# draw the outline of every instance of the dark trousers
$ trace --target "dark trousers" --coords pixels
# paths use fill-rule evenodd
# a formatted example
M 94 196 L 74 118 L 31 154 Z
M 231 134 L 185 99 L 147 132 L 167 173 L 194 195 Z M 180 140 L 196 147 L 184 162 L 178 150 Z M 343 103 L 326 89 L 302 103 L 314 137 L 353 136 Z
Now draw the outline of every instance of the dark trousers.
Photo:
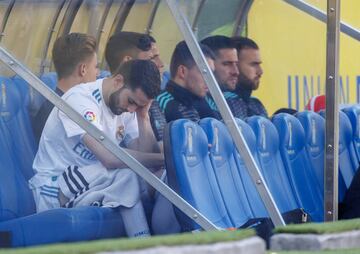
M 345 195 L 343 202 L 339 204 L 339 219 L 346 219 L 359 218 L 360 216 L 360 170 L 358 169 L 353 178 L 350 186 Z

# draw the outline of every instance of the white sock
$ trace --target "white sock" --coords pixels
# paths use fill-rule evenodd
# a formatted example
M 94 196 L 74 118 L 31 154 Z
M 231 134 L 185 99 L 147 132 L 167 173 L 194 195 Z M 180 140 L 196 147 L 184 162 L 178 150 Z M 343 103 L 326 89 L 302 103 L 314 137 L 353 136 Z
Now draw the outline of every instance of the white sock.
M 129 238 L 130 237 L 145 237 L 150 236 L 150 232 L 149 228 L 141 201 L 139 200 L 133 207 L 129 208 L 124 207 L 120 207 L 120 211 L 124 224 L 125 230 Z

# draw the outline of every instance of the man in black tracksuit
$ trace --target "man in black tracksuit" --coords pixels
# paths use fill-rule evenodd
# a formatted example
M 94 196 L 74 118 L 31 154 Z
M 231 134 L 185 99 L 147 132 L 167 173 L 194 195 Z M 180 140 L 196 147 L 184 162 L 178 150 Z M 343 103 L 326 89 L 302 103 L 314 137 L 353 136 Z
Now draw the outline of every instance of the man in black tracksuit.
M 212 110 L 208 104 L 206 98 L 208 91 L 207 86 L 195 62 L 185 41 L 181 41 L 176 47 L 173 53 L 170 66 L 171 79 L 168 83 L 164 92 L 159 95 L 156 99 L 162 111 L 165 115 L 166 121 L 169 122 L 177 119 L 184 118 L 196 121 L 206 117 L 220 118 L 218 112 Z M 213 69 L 214 65 L 213 61 L 214 57 L 210 49 L 203 45 L 200 46 L 208 62 L 209 66 Z
M 229 105 L 233 110 L 235 116 L 243 119 L 255 115 L 260 115 L 266 117 L 268 116 L 266 109 L 259 99 L 251 96 L 252 92 L 258 89 L 261 77 L 263 73 L 261 65 L 262 62 L 258 45 L 254 41 L 249 38 L 241 37 L 233 37 L 232 40 L 237 50 L 238 56 L 238 67 L 239 71 L 238 82 L 234 91 L 224 94 L 227 100 Z

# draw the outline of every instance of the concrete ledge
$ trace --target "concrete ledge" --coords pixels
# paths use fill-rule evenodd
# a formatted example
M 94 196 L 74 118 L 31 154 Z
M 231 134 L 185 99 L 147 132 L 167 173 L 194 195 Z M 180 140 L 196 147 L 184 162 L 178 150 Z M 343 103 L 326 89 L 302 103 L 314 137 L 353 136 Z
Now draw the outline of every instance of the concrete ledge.
M 100 254 L 169 254 L 167 253 L 176 254 L 211 254 L 215 253 L 230 254 L 265 254 L 265 243 L 260 237 L 255 236 L 250 238 L 239 241 L 231 242 L 226 242 L 204 245 L 195 245 L 173 246 L 169 247 L 167 246 L 163 246 L 145 249 L 132 251 L 123 251 L 107 252 L 103 252 Z
M 323 250 L 346 249 L 356 248 L 360 248 L 360 231 L 359 230 L 355 231 L 351 231 L 339 233 L 327 234 L 320 235 L 312 234 L 280 234 L 274 235 L 271 239 L 270 244 L 271 250 L 277 251 L 284 250 L 308 250 L 312 251 Z

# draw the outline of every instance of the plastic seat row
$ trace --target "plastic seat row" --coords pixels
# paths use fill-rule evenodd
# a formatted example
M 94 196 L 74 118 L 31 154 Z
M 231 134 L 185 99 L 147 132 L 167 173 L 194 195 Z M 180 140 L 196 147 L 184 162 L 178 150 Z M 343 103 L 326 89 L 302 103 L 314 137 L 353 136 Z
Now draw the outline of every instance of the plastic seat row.
M 32 175 L 32 162 L 35 152 L 35 146 L 30 125 L 28 109 L 30 104 L 35 109 L 41 105 L 42 95 L 32 93 L 25 81 L 15 75 L 13 78 L 0 78 L 1 91 L 0 104 L 1 161 L 0 176 L 0 246 L 25 246 L 46 243 L 104 238 L 124 235 L 121 218 L 115 210 L 94 207 L 70 209 L 58 209 L 44 213 L 36 214 L 33 199 L 26 182 Z M 184 170 L 169 172 L 169 183 L 188 198 L 191 202 L 220 227 L 239 227 L 251 219 L 268 216 L 263 204 L 241 158 L 234 147 L 230 136 L 223 124 L 213 119 L 205 119 L 198 125 L 187 122 L 171 124 L 168 133 L 171 137 L 168 141 L 168 153 L 173 159 L 167 162 L 169 168 L 183 168 Z M 259 117 L 250 118 L 248 124 L 240 120 L 238 122 L 249 147 L 282 213 L 298 208 L 305 208 L 315 221 L 322 221 L 322 206 L 315 205 L 322 202 L 324 149 L 324 119 L 315 113 L 302 112 L 297 116 L 303 127 L 303 132 L 296 118 L 288 115 L 280 115 L 273 121 L 275 126 L 267 119 Z M 351 122 L 341 113 L 340 138 L 339 160 L 340 168 L 340 196 L 342 196 L 358 166 L 358 161 L 353 156 L 359 156 L 360 146 L 358 117 L 360 110 L 356 109 L 345 110 Z M 55 73 L 49 73 L 40 78 L 54 90 L 57 82 Z M 181 220 L 188 230 L 196 228 L 192 221 L 185 218 Z M 319 186 L 320 191 L 307 192 L 315 186 Z M 82 227 L 90 227 L 85 231 L 78 231 Z M 209 151 L 207 143 L 213 144 Z M 175 138 L 170 134 L 175 132 Z
M 213 119 L 206 118 L 201 120 L 199 124 L 183 119 L 170 123 L 166 129 L 165 149 L 167 170 L 169 185 L 219 227 L 225 228 L 232 227 L 239 227 L 254 218 L 269 217 L 241 158 L 234 145 L 230 135 L 223 123 Z M 325 133 L 325 119 L 318 114 L 308 111 L 297 113 L 297 117 L 287 114 L 276 115 L 271 121 L 265 118 L 257 116 L 250 117 L 246 122 L 237 119 L 238 125 L 279 209 L 282 214 L 296 209 L 303 208 L 313 221 L 323 222 L 324 155 Z M 339 201 L 341 201 L 358 166 L 358 158 L 356 152 L 357 145 L 359 141 L 359 120 L 360 109 L 353 107 L 340 112 L 339 179 Z M 175 208 L 178 220 L 185 231 L 199 228 L 193 222 Z
M 170 138 L 165 140 L 164 146 L 166 157 L 166 165 L 169 185 L 173 188 L 184 198 L 213 222 L 217 226 L 223 228 L 241 227 L 251 220 L 257 218 L 268 217 L 267 212 L 253 184 L 224 124 L 214 119 L 201 119 L 199 125 L 188 120 L 181 119 L 173 122 L 167 127 L 165 136 Z M 255 155 L 255 161 L 260 165 L 266 182 L 281 212 L 285 213 L 299 208 L 280 158 L 278 137 L 276 129 L 271 122 L 264 118 L 252 118 L 250 122 L 254 129 L 258 139 L 255 139 L 255 135 L 250 126 L 240 120 L 238 122 L 251 152 Z M 184 231 L 197 230 L 198 226 L 175 208 L 177 217 Z M 207 144 L 211 144 L 210 150 Z
M 359 158 L 357 154 L 357 148 L 356 144 L 358 139 L 357 136 L 360 134 L 355 131 L 359 128 L 358 127 L 359 106 L 355 105 L 355 106 L 348 107 L 343 109 L 339 113 L 339 181 L 338 179 L 339 202 L 343 201 L 346 191 L 350 186 L 352 180 L 359 166 Z M 320 115 L 325 118 L 325 112 L 321 110 Z M 323 170 L 319 168 L 322 172 L 322 179 L 324 179 Z M 321 129 L 324 129 L 324 123 Z M 321 166 L 323 169 L 324 163 Z

